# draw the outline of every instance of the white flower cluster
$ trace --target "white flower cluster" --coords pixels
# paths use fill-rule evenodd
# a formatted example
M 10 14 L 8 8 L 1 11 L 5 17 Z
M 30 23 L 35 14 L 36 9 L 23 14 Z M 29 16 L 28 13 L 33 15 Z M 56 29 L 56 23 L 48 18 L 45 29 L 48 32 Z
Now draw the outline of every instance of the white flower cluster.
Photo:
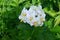
M 30 24 L 32 26 L 42 26 L 44 21 L 45 21 L 45 16 L 46 16 L 43 10 L 42 11 L 42 7 L 40 5 L 38 6 L 31 6 L 29 10 L 28 10 L 25 8 L 23 9 L 21 14 L 19 16 L 20 22 L 22 22 Z

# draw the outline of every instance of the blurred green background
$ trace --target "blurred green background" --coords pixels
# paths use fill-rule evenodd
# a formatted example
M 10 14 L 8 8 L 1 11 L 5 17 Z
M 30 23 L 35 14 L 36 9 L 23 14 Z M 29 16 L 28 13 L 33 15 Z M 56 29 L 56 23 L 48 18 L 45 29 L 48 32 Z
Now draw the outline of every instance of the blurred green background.
M 60 0 L 0 0 L 0 40 L 60 40 Z M 38 26 L 40 27 L 33 27 L 35 26 L 31 27 L 29 24 L 25 23 L 21 23 L 19 19 L 18 18 L 23 8 L 26 7 L 28 10 L 30 6 L 32 6 L 33 5 L 37 6 L 38 5 L 42 5 L 42 7 L 46 15 L 46 21 L 45 21 L 43 26 L 42 27 Z

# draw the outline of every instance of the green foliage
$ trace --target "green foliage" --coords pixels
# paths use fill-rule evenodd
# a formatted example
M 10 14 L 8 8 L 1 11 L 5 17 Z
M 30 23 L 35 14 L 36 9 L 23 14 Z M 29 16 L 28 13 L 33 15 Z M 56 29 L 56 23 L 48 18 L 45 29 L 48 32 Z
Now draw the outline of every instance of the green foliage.
M 55 19 L 55 25 L 53 26 L 57 26 L 60 22 L 60 15 L 58 15 Z
M 51 32 L 49 30 L 46 26 L 44 27 L 39 28 L 41 27 L 39 27 L 35 28 L 33 34 L 31 38 L 31 40 L 55 40 L 55 35 Z
M 59 26 L 60 22 L 60 0 L 0 0 L 0 40 L 60 40 L 60 24 Z M 35 6 L 40 5 L 41 4 L 44 11 L 45 11 L 46 17 L 46 21 L 45 21 L 43 26 L 41 27 L 33 27 L 35 26 L 31 27 L 29 24 L 25 23 L 21 23 L 19 19 L 18 18 L 18 17 L 20 14 L 23 8 L 26 7 L 28 9 L 30 6 L 35 5 Z

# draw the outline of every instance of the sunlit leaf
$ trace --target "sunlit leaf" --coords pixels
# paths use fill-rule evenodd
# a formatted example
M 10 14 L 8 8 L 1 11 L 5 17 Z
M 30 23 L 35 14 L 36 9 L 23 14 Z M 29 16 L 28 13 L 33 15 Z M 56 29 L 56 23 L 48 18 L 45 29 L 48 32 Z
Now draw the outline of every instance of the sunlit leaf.
M 54 19 L 56 15 L 56 14 L 53 10 L 49 10 L 46 8 L 43 9 L 46 13 L 47 14 L 53 17 Z
M 60 33 L 57 33 L 57 36 L 55 37 L 60 38 Z
M 21 3 L 25 1 L 26 0 L 9 0 L 8 2 L 7 0 L 7 5 L 16 6 L 17 6 Z
M 60 22 L 60 15 L 59 15 L 55 18 L 55 22 L 54 26 L 57 26 Z
M 33 4 L 29 3 L 29 1 L 25 3 L 24 7 L 28 8 L 29 7 Z
M 33 6 L 34 5 L 36 4 L 36 0 L 33 1 L 33 0 L 32 1 Z

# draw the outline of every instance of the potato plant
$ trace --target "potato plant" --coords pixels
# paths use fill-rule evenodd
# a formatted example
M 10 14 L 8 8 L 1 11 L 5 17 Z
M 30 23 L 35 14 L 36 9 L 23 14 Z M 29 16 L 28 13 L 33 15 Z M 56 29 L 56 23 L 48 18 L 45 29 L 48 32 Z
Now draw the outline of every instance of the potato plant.
M 0 0 L 0 40 L 60 40 L 60 0 Z M 27 23 L 20 22 L 19 18 L 18 18 L 21 13 L 21 12 L 24 7 L 28 9 L 31 8 L 29 7 L 33 5 L 35 6 L 40 5 L 41 5 L 44 12 L 45 12 L 46 16 L 44 23 L 44 25 L 40 27 L 41 26 L 35 27 L 36 26 L 31 26 Z

